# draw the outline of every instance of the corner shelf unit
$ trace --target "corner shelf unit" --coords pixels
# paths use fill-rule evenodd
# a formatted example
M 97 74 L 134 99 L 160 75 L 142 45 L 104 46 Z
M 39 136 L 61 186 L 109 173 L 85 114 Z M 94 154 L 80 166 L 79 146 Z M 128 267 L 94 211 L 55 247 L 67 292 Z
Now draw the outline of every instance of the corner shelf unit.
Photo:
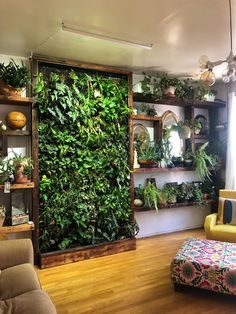
M 30 130 L 13 130 L 9 129 L 0 131 L 0 135 L 3 139 L 3 143 L 6 147 L 4 149 L 7 157 L 7 148 L 8 146 L 7 141 L 7 137 L 31 137 L 32 152 L 33 150 L 33 143 L 34 139 L 33 126 L 34 121 L 33 112 L 33 98 L 14 96 L 10 96 L 0 95 L 0 104 L 10 106 L 10 105 L 15 106 L 24 107 L 28 107 L 31 118 L 31 123 Z M 33 199 L 31 193 L 32 205 L 30 217 L 31 223 L 25 223 L 17 225 L 0 227 L 0 234 L 8 234 L 15 233 L 32 231 L 36 229 L 36 227 L 33 221 L 35 217 L 34 210 L 34 204 Z M 9 195 L 10 201 L 10 205 L 12 202 L 12 192 L 19 190 L 27 191 L 34 190 L 35 186 L 34 182 L 25 182 L 27 183 L 11 184 L 10 187 L 10 191 Z M 0 185 L 0 190 L 4 190 L 4 185 Z

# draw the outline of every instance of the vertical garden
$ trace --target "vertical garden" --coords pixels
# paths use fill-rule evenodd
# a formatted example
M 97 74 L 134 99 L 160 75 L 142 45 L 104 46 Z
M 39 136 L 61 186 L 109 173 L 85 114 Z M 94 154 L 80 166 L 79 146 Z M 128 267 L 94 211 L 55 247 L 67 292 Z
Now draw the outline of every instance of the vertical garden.
M 52 69 L 42 67 L 38 77 L 35 89 L 39 115 L 39 123 L 38 127 L 39 137 L 40 214 L 40 252 L 47 252 L 79 246 L 91 245 L 133 237 L 134 226 L 131 220 L 130 198 L 128 117 L 130 110 L 128 103 L 128 77 L 112 77 L 107 74 L 91 72 L 84 72 L 74 69 Z

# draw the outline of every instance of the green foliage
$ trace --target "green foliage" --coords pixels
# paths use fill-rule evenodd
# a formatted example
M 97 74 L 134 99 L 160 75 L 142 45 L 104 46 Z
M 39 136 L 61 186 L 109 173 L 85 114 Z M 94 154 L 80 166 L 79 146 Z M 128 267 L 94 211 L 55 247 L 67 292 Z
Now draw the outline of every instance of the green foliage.
M 216 166 L 217 161 L 215 156 L 208 153 L 207 154 L 206 147 L 207 147 L 209 143 L 208 142 L 204 144 L 195 152 L 195 154 L 194 161 L 199 178 L 203 181 L 206 179 L 210 179 L 211 174 L 211 170 L 214 170 Z
M 3 64 L 5 63 L 0 63 L 0 78 L 7 84 L 13 86 L 11 87 L 20 88 L 25 87 L 30 81 L 30 76 L 29 71 L 22 61 L 22 66 L 17 65 L 13 59 L 11 59 L 8 65 Z
M 144 194 L 145 206 L 150 207 L 148 208 L 154 207 L 158 212 L 158 207 L 157 205 L 158 201 L 158 197 L 159 191 L 157 187 L 152 183 L 149 181 L 147 185 L 144 190 Z
M 35 91 L 39 108 L 39 153 L 40 187 L 40 247 L 43 252 L 72 247 L 76 245 L 86 245 L 116 240 L 133 236 L 138 226 L 130 222 L 131 216 L 129 188 L 129 168 L 128 163 L 129 157 L 128 116 L 131 111 L 128 105 L 128 84 L 126 79 L 116 79 L 109 77 L 84 73 L 77 73 L 72 70 L 67 77 L 59 73 L 39 74 Z
M 149 160 L 157 162 L 160 162 L 162 158 L 162 154 L 161 145 L 155 142 L 150 142 L 146 145 L 143 145 L 139 147 L 138 154 L 138 159 L 141 160 Z
M 155 111 L 154 105 L 151 105 L 143 103 L 140 105 L 140 109 L 143 113 L 144 112 L 149 116 L 156 116 L 157 114 L 156 109 Z
M 164 194 L 168 203 L 172 203 L 176 202 L 176 199 L 179 194 L 179 189 L 178 185 L 169 184 L 165 184 L 162 190 L 162 191 Z

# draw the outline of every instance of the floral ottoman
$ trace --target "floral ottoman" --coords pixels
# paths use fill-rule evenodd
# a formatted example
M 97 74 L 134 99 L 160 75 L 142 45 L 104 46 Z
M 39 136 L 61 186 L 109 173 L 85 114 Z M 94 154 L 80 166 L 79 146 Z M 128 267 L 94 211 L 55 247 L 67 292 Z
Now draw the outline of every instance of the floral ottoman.
M 228 294 L 236 295 L 236 244 L 232 243 L 190 238 L 185 241 L 181 248 L 180 248 L 171 264 L 171 278 L 176 288 L 180 285 L 186 285 L 205 289 Z

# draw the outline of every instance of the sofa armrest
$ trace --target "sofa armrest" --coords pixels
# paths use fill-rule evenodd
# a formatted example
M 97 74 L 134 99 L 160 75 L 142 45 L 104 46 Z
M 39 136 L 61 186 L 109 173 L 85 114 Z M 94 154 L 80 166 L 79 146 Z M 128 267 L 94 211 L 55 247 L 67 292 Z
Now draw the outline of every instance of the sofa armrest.
M 0 269 L 4 269 L 10 267 L 25 263 L 30 263 L 33 265 L 34 259 L 32 243 L 30 239 L 18 239 L 14 240 L 4 240 L 0 241 Z
M 204 225 L 204 229 L 206 234 L 206 238 L 210 238 L 211 231 L 214 226 L 216 225 L 217 219 L 217 213 L 212 213 L 214 214 L 211 214 L 207 216 L 206 216 Z

